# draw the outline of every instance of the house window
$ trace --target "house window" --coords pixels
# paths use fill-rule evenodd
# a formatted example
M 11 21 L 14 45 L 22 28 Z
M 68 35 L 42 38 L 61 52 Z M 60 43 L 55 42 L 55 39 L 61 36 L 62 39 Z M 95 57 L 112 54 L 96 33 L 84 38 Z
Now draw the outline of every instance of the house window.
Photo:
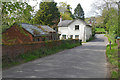
M 62 35 L 62 38 L 65 39 L 66 39 L 66 35 Z
M 75 25 L 75 30 L 79 30 L 79 25 Z
M 75 35 L 75 39 L 79 39 L 79 35 Z
M 70 35 L 70 39 L 73 39 L 73 35 Z

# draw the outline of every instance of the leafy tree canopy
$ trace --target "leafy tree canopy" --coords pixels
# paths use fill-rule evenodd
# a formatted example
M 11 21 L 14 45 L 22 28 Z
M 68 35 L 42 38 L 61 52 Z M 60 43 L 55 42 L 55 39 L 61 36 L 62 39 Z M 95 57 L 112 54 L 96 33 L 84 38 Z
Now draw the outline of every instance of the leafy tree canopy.
M 30 5 L 27 4 L 29 3 L 23 2 L 25 3 L 21 2 L 2 2 L 2 23 L 3 27 L 2 25 L 3 29 L 7 27 L 4 26 L 10 26 L 15 22 L 25 23 L 29 23 L 31 19 L 32 15 L 31 15 L 34 10 L 33 9 Z
M 63 20 L 69 20 L 74 19 L 74 17 L 71 11 L 72 7 L 71 9 L 70 5 L 66 5 L 68 4 L 64 2 L 60 2 L 58 8 L 62 17 L 63 17 Z
M 32 16 L 31 14 L 33 11 L 32 7 L 29 5 L 27 4 L 29 3 L 23 2 L 25 3 L 19 2 L 13 2 L 15 3 L 11 2 L 2 2 L 2 17 L 3 21 L 2 19 L 3 24 L 10 24 L 14 22 L 29 22 Z
M 74 18 L 70 17 L 70 13 L 66 12 L 67 13 L 62 14 L 64 13 L 59 14 L 62 16 L 62 20 L 72 20 Z
M 57 3 L 53 2 L 41 2 L 40 4 L 40 8 L 36 14 L 33 20 L 33 24 L 39 24 L 48 25 L 52 25 L 56 24 L 59 20 L 60 16 L 60 12 L 58 10 L 57 5 L 56 7 Z
M 110 13 L 106 16 L 108 17 L 105 17 L 104 21 L 107 23 L 105 24 L 107 29 L 108 32 L 109 30 L 109 34 L 113 33 L 111 34 L 117 34 L 118 26 L 118 15 L 117 17 L 118 13 L 117 9 L 113 8 L 109 8 L 111 9 L 107 12 Z

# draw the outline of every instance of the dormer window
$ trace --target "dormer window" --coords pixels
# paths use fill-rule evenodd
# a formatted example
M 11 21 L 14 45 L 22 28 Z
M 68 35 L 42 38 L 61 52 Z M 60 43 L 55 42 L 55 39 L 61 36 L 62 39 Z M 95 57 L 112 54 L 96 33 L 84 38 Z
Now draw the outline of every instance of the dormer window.
M 75 25 L 75 30 L 79 30 L 79 25 Z

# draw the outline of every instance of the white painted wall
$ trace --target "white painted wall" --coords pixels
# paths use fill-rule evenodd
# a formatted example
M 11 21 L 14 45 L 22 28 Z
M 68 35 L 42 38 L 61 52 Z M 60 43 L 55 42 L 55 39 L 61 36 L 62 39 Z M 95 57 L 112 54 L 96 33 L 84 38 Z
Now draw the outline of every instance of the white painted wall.
M 86 40 L 88 40 L 92 35 L 92 29 L 88 26 L 86 26 Z
M 58 33 L 61 34 L 60 37 L 60 41 L 62 39 L 62 35 L 63 35 L 68 35 L 68 27 L 58 27 Z M 68 37 L 67 38 L 68 40 Z
M 64 27 L 58 27 L 58 33 L 61 34 L 60 37 L 60 39 L 64 39 L 62 37 L 62 35 L 66 35 L 66 39 L 70 38 L 70 35 L 73 35 L 73 39 L 75 39 L 75 35 L 79 35 L 79 40 L 83 40 L 81 41 L 86 42 L 86 40 L 90 38 L 91 32 L 91 28 L 86 26 L 83 22 L 79 20 L 76 20 L 72 23 L 67 27 L 68 26 Z M 75 25 L 79 25 L 79 30 L 75 30 Z
M 79 35 L 79 40 L 83 40 L 84 28 L 85 27 L 84 23 L 79 20 L 74 21 L 71 25 L 70 23 L 69 27 L 68 25 L 69 31 L 68 35 L 74 35 L 73 38 L 74 39 L 75 39 L 75 35 Z M 75 25 L 79 25 L 79 30 L 75 30 Z

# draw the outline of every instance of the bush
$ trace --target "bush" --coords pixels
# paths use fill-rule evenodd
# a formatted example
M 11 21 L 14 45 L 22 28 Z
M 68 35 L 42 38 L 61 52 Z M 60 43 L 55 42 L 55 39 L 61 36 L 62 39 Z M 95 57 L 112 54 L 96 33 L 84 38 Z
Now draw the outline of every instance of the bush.
M 111 36 L 107 34 L 105 36 L 107 37 L 109 42 L 111 41 L 112 44 L 115 44 L 115 37 L 113 36 Z

